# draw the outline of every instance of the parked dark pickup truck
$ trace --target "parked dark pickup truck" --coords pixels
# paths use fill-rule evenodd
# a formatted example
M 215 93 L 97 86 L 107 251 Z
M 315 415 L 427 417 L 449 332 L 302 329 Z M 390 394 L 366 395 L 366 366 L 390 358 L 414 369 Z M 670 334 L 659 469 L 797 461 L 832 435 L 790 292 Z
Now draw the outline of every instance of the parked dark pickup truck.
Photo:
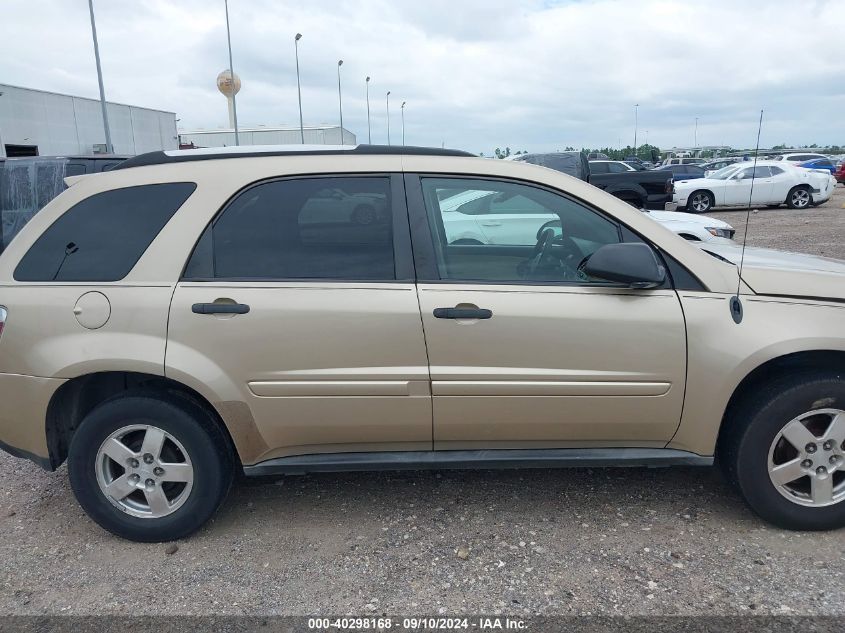
M 667 204 L 672 202 L 674 186 L 672 172 L 651 170 L 643 171 L 630 171 L 618 173 L 590 173 L 590 164 L 582 153 L 574 151 L 538 154 L 523 154 L 514 159 L 551 168 L 586 181 L 639 208 L 665 210 Z

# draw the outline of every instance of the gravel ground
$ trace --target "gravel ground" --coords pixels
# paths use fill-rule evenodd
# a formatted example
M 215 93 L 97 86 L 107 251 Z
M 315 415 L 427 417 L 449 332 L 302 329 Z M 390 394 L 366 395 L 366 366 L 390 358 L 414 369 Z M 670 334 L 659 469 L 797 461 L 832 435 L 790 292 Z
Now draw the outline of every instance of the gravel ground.
M 845 532 L 797 533 L 773 529 L 754 517 L 714 469 L 577 469 L 573 470 L 324 475 L 240 482 L 215 520 L 194 537 L 170 546 L 133 544 L 108 535 L 86 518 L 73 499 L 65 469 L 47 474 L 31 463 L 0 454 L 0 614 L 346 614 L 446 614 L 492 612 L 515 614 L 845 614 Z M 839 187 L 835 200 L 809 211 L 764 210 L 752 215 L 749 243 L 845 258 L 845 188 Z M 727 211 L 714 214 L 742 229 L 745 214 Z

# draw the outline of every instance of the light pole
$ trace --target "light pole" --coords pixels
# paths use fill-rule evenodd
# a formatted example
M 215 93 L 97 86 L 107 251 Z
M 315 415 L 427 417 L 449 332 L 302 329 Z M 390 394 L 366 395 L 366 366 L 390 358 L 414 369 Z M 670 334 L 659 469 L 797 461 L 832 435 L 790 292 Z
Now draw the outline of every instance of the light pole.
M 698 147 L 697 138 L 698 117 L 696 117 L 695 120 L 694 144 L 696 151 Z
M 637 155 L 637 145 L 638 111 L 638 102 L 635 106 L 635 119 L 634 142 L 634 152 L 635 158 Z
M 224 0 L 227 34 L 227 39 L 229 62 L 229 67 L 230 79 L 232 83 L 232 93 L 231 97 L 232 101 L 232 115 L 235 139 L 235 145 L 239 147 L 239 133 L 237 117 L 235 88 L 235 76 L 233 71 L 232 54 L 230 33 L 228 7 L 228 0 Z
M 389 102 L 389 97 L 391 93 L 390 91 L 387 91 L 386 96 L 386 101 L 387 123 L 387 135 L 388 145 L 391 146 L 390 133 L 390 125 Z
M 403 101 L 400 107 L 401 114 L 402 132 L 402 144 L 404 147 L 405 143 L 405 131 L 404 112 L 404 108 L 407 102 Z
M 111 137 L 108 119 L 106 102 L 98 45 L 93 5 L 93 0 L 89 0 L 89 8 L 96 65 L 102 113 L 106 144 L 106 151 L 110 154 L 114 153 Z
M 342 59 L 338 61 L 337 65 L 338 81 L 338 89 L 339 107 L 340 123 L 341 145 L 345 144 L 344 141 L 344 134 L 342 114 L 342 102 L 341 83 L 340 68 L 343 63 Z
M 299 113 L 300 123 L 301 143 L 304 144 L 304 132 L 302 110 L 300 75 L 298 57 L 298 41 L 302 38 L 302 34 L 298 33 L 295 36 L 295 49 L 296 65 L 297 83 L 298 95 Z
M 368 143 L 372 145 L 371 132 L 370 114 L 369 93 L 369 83 L 371 79 L 370 76 L 367 76 L 365 81 L 366 93 L 367 114 L 368 136 Z

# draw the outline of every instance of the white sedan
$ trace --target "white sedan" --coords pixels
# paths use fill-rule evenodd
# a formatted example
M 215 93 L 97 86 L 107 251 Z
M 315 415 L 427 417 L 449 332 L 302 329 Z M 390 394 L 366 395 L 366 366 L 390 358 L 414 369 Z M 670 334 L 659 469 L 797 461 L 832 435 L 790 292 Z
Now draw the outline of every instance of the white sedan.
M 481 189 L 464 191 L 439 201 L 447 240 L 451 244 L 534 244 L 543 228 L 555 228 L 560 226 L 560 217 L 532 200 L 519 196 L 503 199 L 494 196 L 495 192 Z M 643 211 L 651 218 L 688 240 L 699 242 L 731 242 L 736 230 L 727 223 L 711 217 L 678 212 L 656 211 Z
M 836 181 L 829 173 L 797 167 L 783 161 L 758 161 L 755 167 L 753 162 L 743 162 L 728 166 L 700 179 L 675 181 L 674 201 L 679 208 L 694 213 L 705 213 L 713 207 L 763 205 L 775 207 L 784 204 L 794 209 L 802 209 L 827 201 L 832 194 Z

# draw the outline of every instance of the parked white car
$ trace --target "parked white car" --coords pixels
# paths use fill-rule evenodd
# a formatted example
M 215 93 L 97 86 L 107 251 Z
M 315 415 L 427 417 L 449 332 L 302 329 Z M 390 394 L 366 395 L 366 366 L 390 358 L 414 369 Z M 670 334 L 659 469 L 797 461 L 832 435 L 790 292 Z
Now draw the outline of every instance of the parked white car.
M 825 202 L 832 196 L 836 181 L 831 175 L 820 171 L 803 169 L 784 161 L 758 161 L 755 169 L 753 162 L 744 162 L 731 165 L 701 179 L 675 181 L 675 191 L 673 199 L 679 209 L 685 209 L 692 213 L 705 213 L 714 207 L 731 206 L 750 206 L 763 205 L 775 207 L 784 204 L 794 209 L 802 209 Z
M 560 227 L 560 218 L 532 200 L 519 196 L 502 200 L 497 199 L 492 191 L 480 189 L 464 191 L 439 201 L 448 244 L 485 244 L 524 245 L 535 244 L 542 229 Z M 729 224 L 711 217 L 671 211 L 646 210 L 648 216 L 688 240 L 699 242 L 730 242 L 736 230 Z
M 790 162 L 794 163 L 798 163 L 821 158 L 828 158 L 825 155 L 817 153 L 810 153 L 805 152 L 801 153 L 785 153 L 773 158 L 773 160 Z

